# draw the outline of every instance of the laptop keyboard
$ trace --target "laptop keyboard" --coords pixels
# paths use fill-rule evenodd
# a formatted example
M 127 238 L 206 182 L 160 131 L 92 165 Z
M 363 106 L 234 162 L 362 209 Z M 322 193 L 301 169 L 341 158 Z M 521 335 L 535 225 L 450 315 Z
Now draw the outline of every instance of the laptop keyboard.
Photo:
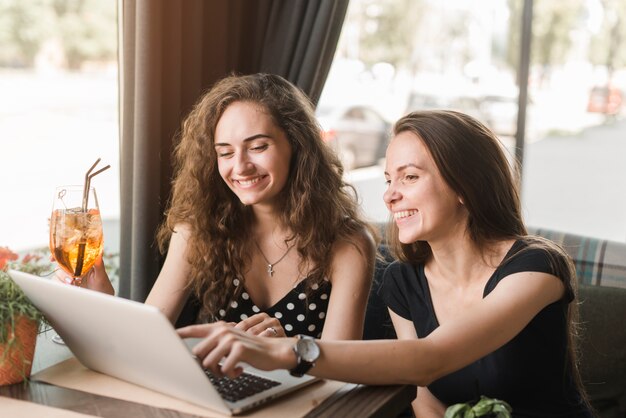
M 218 378 L 213 375 L 207 370 L 205 372 L 220 395 L 226 400 L 230 402 L 235 402 L 264 391 L 281 384 L 280 382 L 245 372 L 233 380 L 227 377 Z

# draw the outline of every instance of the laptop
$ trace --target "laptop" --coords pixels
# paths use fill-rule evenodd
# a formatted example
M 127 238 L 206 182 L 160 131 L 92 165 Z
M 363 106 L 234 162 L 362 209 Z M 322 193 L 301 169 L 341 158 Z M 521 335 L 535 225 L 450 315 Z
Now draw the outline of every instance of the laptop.
M 266 372 L 244 365 L 245 376 L 232 380 L 227 378 L 215 379 L 200 366 L 187 345 L 177 334 L 171 323 L 156 307 L 58 282 L 11 269 L 8 273 L 36 307 L 40 309 L 77 359 L 87 368 L 229 415 L 236 415 L 319 380 L 313 376 L 294 377 L 284 370 Z M 245 391 L 236 387 L 240 383 L 244 384 Z

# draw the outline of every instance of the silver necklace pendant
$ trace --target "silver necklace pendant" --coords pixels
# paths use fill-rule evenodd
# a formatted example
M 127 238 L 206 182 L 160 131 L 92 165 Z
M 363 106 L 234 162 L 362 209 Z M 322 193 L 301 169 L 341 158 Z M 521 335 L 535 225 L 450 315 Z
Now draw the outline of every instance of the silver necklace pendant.
M 254 242 L 261 255 L 267 264 L 267 272 L 270 277 L 273 277 L 274 272 L 273 266 L 276 265 L 284 259 L 293 247 L 294 247 L 295 243 L 289 246 L 282 256 L 275 262 L 274 263 L 270 263 L 268 259 L 263 252 L 260 247 L 257 241 L 255 239 Z

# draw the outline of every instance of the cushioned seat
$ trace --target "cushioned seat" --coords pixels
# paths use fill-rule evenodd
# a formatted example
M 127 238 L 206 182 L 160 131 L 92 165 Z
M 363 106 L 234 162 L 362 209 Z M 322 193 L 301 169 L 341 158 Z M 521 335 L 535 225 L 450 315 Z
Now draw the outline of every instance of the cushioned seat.
M 580 343 L 582 379 L 592 404 L 602 418 L 625 418 L 626 412 L 626 289 L 595 286 L 581 285 L 579 289 L 580 311 L 580 320 L 582 331 L 582 337 Z
M 584 236 L 537 228 L 529 228 L 529 232 L 549 239 L 561 245 L 570 255 L 574 261 L 578 280 L 580 284 L 608 287 L 626 288 L 626 243 L 597 239 Z

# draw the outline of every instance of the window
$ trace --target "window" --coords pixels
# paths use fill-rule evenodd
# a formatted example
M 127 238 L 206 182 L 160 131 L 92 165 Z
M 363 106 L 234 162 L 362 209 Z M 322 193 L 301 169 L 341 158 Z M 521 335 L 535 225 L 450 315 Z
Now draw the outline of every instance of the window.
M 48 219 L 51 213 L 53 193 L 56 186 L 68 184 L 82 184 L 85 173 L 98 157 L 103 159 L 101 165 L 110 164 L 111 168 L 94 178 L 92 184 L 96 189 L 105 227 L 105 248 L 111 252 L 119 252 L 119 153 L 117 49 L 117 2 L 96 0 L 5 0 L 0 3 L 0 115 L 0 168 L 3 179 L 3 197 L 0 209 L 0 246 L 8 246 L 17 252 L 48 246 Z
M 526 116 L 522 189 L 523 209 L 527 225 L 621 241 L 626 241 L 626 143 L 626 107 L 623 102 L 626 89 L 626 6 L 621 1 L 601 0 L 559 2 L 535 0 L 533 4 L 532 43 L 529 71 Z M 359 105 L 380 113 L 390 124 L 409 111 L 420 109 L 450 108 L 472 115 L 490 127 L 499 137 L 513 159 L 515 154 L 518 108 L 521 36 L 523 0 L 495 0 L 480 2 L 424 0 L 352 0 L 350 4 L 333 64 L 319 104 L 325 108 Z M 352 167 L 345 177 L 357 187 L 367 216 L 373 221 L 384 222 L 388 216 L 382 200 L 384 189 L 383 169 L 377 161 L 369 167 Z

